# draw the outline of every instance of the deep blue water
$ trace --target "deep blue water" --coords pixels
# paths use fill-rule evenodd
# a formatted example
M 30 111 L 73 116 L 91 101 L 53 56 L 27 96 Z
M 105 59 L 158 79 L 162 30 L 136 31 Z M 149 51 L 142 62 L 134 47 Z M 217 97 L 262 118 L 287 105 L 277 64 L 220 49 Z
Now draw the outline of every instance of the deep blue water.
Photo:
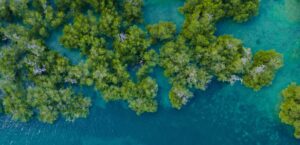
M 162 77 L 162 71 L 158 68 L 154 74 L 160 85 L 159 99 L 160 105 L 158 112 L 153 114 L 147 114 L 140 116 L 136 116 L 135 113 L 129 110 L 121 103 L 110 103 L 106 104 L 98 97 L 100 92 L 96 92 L 91 88 L 77 88 L 78 91 L 82 91 L 88 96 L 93 97 L 93 106 L 87 119 L 82 119 L 78 120 L 73 123 L 65 122 L 61 119 L 55 125 L 46 125 L 34 120 L 28 123 L 20 123 L 12 121 L 9 117 L 0 117 L 0 144 L 7 145 L 101 145 L 295 145 L 300 144 L 300 140 L 294 139 L 292 128 L 280 123 L 278 116 L 278 108 L 280 101 L 280 91 L 293 81 L 300 83 L 300 45 L 299 41 L 300 35 L 300 2 L 296 0 L 261 0 L 260 14 L 246 23 L 241 24 L 237 24 L 230 20 L 224 20 L 218 24 L 218 35 L 227 34 L 231 34 L 237 38 L 243 40 L 246 47 L 250 47 L 254 52 L 260 49 L 275 49 L 284 54 L 285 60 L 285 66 L 280 70 L 275 79 L 272 86 L 265 88 L 257 93 L 239 84 L 232 86 L 215 82 L 211 84 L 206 92 L 196 92 L 196 97 L 185 107 L 179 111 L 170 108 L 167 96 L 170 87 L 166 78 Z M 177 12 L 177 8 L 183 4 L 183 0 L 145 0 L 146 4 L 145 11 L 145 21 L 148 23 L 153 23 L 161 21 L 173 21 L 180 27 L 184 18 Z M 73 63 L 78 63 L 81 57 L 78 52 L 67 50 L 60 46 L 57 40 L 61 32 L 54 33 L 48 42 L 48 44 L 51 48 L 70 58 Z

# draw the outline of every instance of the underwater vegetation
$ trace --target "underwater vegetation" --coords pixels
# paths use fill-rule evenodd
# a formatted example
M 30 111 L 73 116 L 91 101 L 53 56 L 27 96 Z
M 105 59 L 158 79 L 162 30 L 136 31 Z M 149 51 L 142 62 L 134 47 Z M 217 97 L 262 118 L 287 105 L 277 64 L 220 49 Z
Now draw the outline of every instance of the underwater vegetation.
M 259 0 L 186 0 L 184 6 L 179 9 L 186 19 L 180 31 L 172 22 L 161 22 L 143 27 L 143 0 L 56 0 L 52 1 L 42 0 L 31 1 L 27 0 L 0 1 L 0 102 L 1 112 L 12 117 L 13 119 L 25 122 L 34 117 L 45 123 L 53 123 L 61 116 L 68 121 L 73 121 L 78 118 L 83 118 L 88 115 L 91 104 L 91 99 L 73 92 L 72 85 L 91 86 L 100 92 L 106 101 L 127 101 L 128 107 L 139 115 L 148 112 L 156 112 L 158 107 L 156 98 L 158 91 L 158 85 L 156 81 L 151 75 L 155 67 L 162 67 L 172 87 L 169 93 L 169 98 L 173 108 L 179 109 L 188 103 L 193 96 L 193 91 L 197 89 L 205 91 L 212 79 L 231 84 L 239 82 L 256 91 L 271 84 L 276 73 L 283 65 L 283 56 L 273 50 L 262 50 L 253 55 L 251 49 L 244 47 L 242 41 L 229 35 L 216 36 L 216 23 L 225 18 L 230 18 L 239 23 L 244 22 L 258 14 Z M 63 27 L 63 34 L 59 40 L 65 48 L 78 50 L 87 58 L 84 62 L 77 64 L 71 64 L 69 60 L 58 53 L 48 48 L 45 43 L 51 31 Z M 296 123 L 287 120 L 288 125 Z M 129 71 L 134 70 L 134 77 Z

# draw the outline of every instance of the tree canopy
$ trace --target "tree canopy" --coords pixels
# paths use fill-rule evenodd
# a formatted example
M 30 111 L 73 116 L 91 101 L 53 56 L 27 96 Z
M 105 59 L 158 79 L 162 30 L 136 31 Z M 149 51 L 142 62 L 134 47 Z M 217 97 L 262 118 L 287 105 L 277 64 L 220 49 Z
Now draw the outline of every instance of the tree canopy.
M 265 86 L 271 84 L 277 70 L 283 65 L 282 56 L 273 50 L 259 51 L 252 57 L 251 49 L 244 47 L 242 41 L 228 35 L 216 36 L 216 23 L 222 19 L 227 17 L 239 22 L 244 22 L 258 14 L 259 0 L 187 0 L 180 11 L 184 16 L 185 20 L 181 29 L 177 29 L 175 23 L 162 21 L 156 24 L 146 25 L 143 20 L 143 0 L 51 0 L 11 0 L 0 2 L 0 111 L 11 116 L 14 120 L 26 121 L 36 116 L 41 121 L 47 123 L 54 123 L 61 115 L 67 122 L 88 116 L 91 99 L 83 95 L 74 92 L 72 86 L 76 85 L 83 86 L 91 86 L 101 93 L 105 101 L 125 101 L 130 109 L 134 111 L 139 115 L 148 112 L 156 112 L 159 106 L 156 98 L 159 90 L 158 84 L 152 73 L 155 67 L 160 67 L 164 69 L 164 74 L 168 79 L 172 87 L 169 93 L 169 100 L 174 108 L 179 109 L 186 105 L 193 98 L 195 89 L 205 91 L 212 79 L 232 84 L 239 81 L 244 83 L 248 87 L 258 90 Z M 79 64 L 71 64 L 67 58 L 49 48 L 46 42 L 54 30 L 58 30 L 63 28 L 63 34 L 59 39 L 61 44 L 67 49 L 78 50 L 87 59 Z
M 271 50 L 265 51 L 261 50 L 254 55 L 253 62 L 249 69 L 243 78 L 243 83 L 247 86 L 254 89 L 255 90 L 259 90 L 264 86 L 270 85 L 271 84 L 277 70 L 283 66 L 283 60 L 282 55 L 273 50 Z
M 299 139 L 300 139 L 300 86 L 295 83 L 292 83 L 286 88 L 282 91 L 282 102 L 280 106 L 280 111 L 279 116 L 282 122 L 289 125 L 293 126 L 295 130 L 294 132 L 294 136 Z

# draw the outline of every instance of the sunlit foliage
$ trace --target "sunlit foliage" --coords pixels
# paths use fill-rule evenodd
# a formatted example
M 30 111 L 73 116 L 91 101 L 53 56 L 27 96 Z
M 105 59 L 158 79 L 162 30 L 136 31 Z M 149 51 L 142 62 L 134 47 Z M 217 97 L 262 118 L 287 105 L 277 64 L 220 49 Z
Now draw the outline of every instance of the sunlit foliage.
M 277 70 L 283 66 L 283 60 L 282 55 L 278 53 L 273 50 L 269 50 L 267 51 L 261 51 L 257 52 L 254 56 L 252 65 L 251 65 L 250 69 L 245 75 L 243 79 L 243 83 L 247 86 L 254 89 L 255 90 L 259 90 L 264 86 L 270 85 L 271 84 Z
M 67 122 L 88 116 L 91 99 L 80 94 L 73 92 L 73 85 L 93 87 L 100 92 L 105 101 L 123 101 L 127 103 L 128 107 L 139 115 L 148 112 L 156 112 L 158 108 L 157 96 L 159 89 L 157 82 L 152 73 L 155 67 L 162 67 L 172 87 L 169 93 L 169 100 L 174 108 L 179 109 L 188 103 L 194 95 L 194 89 L 205 91 L 212 79 L 232 84 L 236 82 L 242 82 L 247 86 L 257 90 L 271 83 L 276 72 L 282 65 L 282 56 L 274 51 L 259 51 L 252 59 L 251 49 L 244 47 L 241 41 L 228 35 L 216 36 L 216 23 L 220 20 L 227 17 L 239 22 L 246 21 L 258 13 L 259 1 L 253 0 L 187 0 L 179 11 L 186 17 L 182 28 L 177 30 L 176 25 L 171 22 L 161 22 L 146 26 L 143 20 L 143 0 L 37 0 L 33 1 L 27 0 L 0 1 L 0 111 L 11 116 L 14 120 L 27 121 L 35 116 L 41 121 L 47 123 L 54 123 L 61 115 Z M 66 48 L 80 51 L 86 59 L 79 64 L 71 64 L 68 59 L 48 48 L 46 42 L 53 30 L 57 30 L 63 28 L 63 34 L 60 38 L 61 44 Z
M 279 116 L 282 122 L 289 125 L 293 126 L 295 130 L 294 132 L 294 136 L 299 139 L 300 139 L 300 101 L 299 103 L 300 97 L 300 85 L 299 87 L 296 83 L 292 83 L 286 88 L 282 91 L 282 95 L 283 99 L 281 104 L 280 107 L 280 111 Z

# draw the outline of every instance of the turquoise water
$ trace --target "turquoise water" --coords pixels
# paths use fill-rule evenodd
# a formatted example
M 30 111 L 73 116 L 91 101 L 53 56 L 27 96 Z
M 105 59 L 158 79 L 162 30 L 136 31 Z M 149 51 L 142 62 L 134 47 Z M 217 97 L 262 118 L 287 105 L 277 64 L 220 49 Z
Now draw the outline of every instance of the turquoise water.
M 245 47 L 251 47 L 254 52 L 260 49 L 275 49 L 284 54 L 285 60 L 285 64 L 284 68 L 280 70 L 271 87 L 265 87 L 262 91 L 256 92 L 246 88 L 239 84 L 232 86 L 215 82 L 210 86 L 206 92 L 196 92 L 196 97 L 185 107 L 179 111 L 171 109 L 167 97 L 168 90 L 170 89 L 167 79 L 162 76 L 162 71 L 158 68 L 154 74 L 160 85 L 159 99 L 160 105 L 158 112 L 153 114 L 147 114 L 140 116 L 136 116 L 135 113 L 129 110 L 121 103 L 110 103 L 106 104 L 98 97 L 100 92 L 96 92 L 91 88 L 77 88 L 78 91 L 82 91 L 88 96 L 93 98 L 93 105 L 88 119 L 80 119 L 73 123 L 69 123 L 62 120 L 53 125 L 42 124 L 35 120 L 28 123 L 19 123 L 12 121 L 7 117 L 0 117 L 0 144 L 7 145 L 99 145 L 295 145 L 300 144 L 299 140 L 294 139 L 292 128 L 285 125 L 281 124 L 277 116 L 280 99 L 280 90 L 287 86 L 290 82 L 295 81 L 300 83 L 300 45 L 299 41 L 300 35 L 300 3 L 295 0 L 262 0 L 261 3 L 260 15 L 243 24 L 237 24 L 229 20 L 224 20 L 218 24 L 218 35 L 227 34 L 231 34 L 244 41 Z M 176 22 L 179 28 L 184 18 L 176 11 L 179 6 L 183 4 L 183 0 L 145 0 L 146 4 L 145 12 L 146 22 L 153 23 L 165 20 Z M 70 58 L 73 63 L 79 63 L 81 57 L 79 53 L 65 49 L 59 45 L 57 36 L 61 33 L 57 32 L 49 39 L 48 44 L 51 48 Z
M 79 64 L 80 62 L 84 62 L 85 58 L 85 57 L 81 55 L 79 51 L 71 50 L 73 49 L 68 49 L 64 48 L 60 42 L 59 41 L 59 37 L 63 34 L 62 29 L 64 28 L 59 28 L 58 30 L 54 31 L 55 32 L 51 34 L 49 38 L 46 42 L 48 46 L 49 47 L 58 52 L 62 55 L 68 58 L 72 64 Z

